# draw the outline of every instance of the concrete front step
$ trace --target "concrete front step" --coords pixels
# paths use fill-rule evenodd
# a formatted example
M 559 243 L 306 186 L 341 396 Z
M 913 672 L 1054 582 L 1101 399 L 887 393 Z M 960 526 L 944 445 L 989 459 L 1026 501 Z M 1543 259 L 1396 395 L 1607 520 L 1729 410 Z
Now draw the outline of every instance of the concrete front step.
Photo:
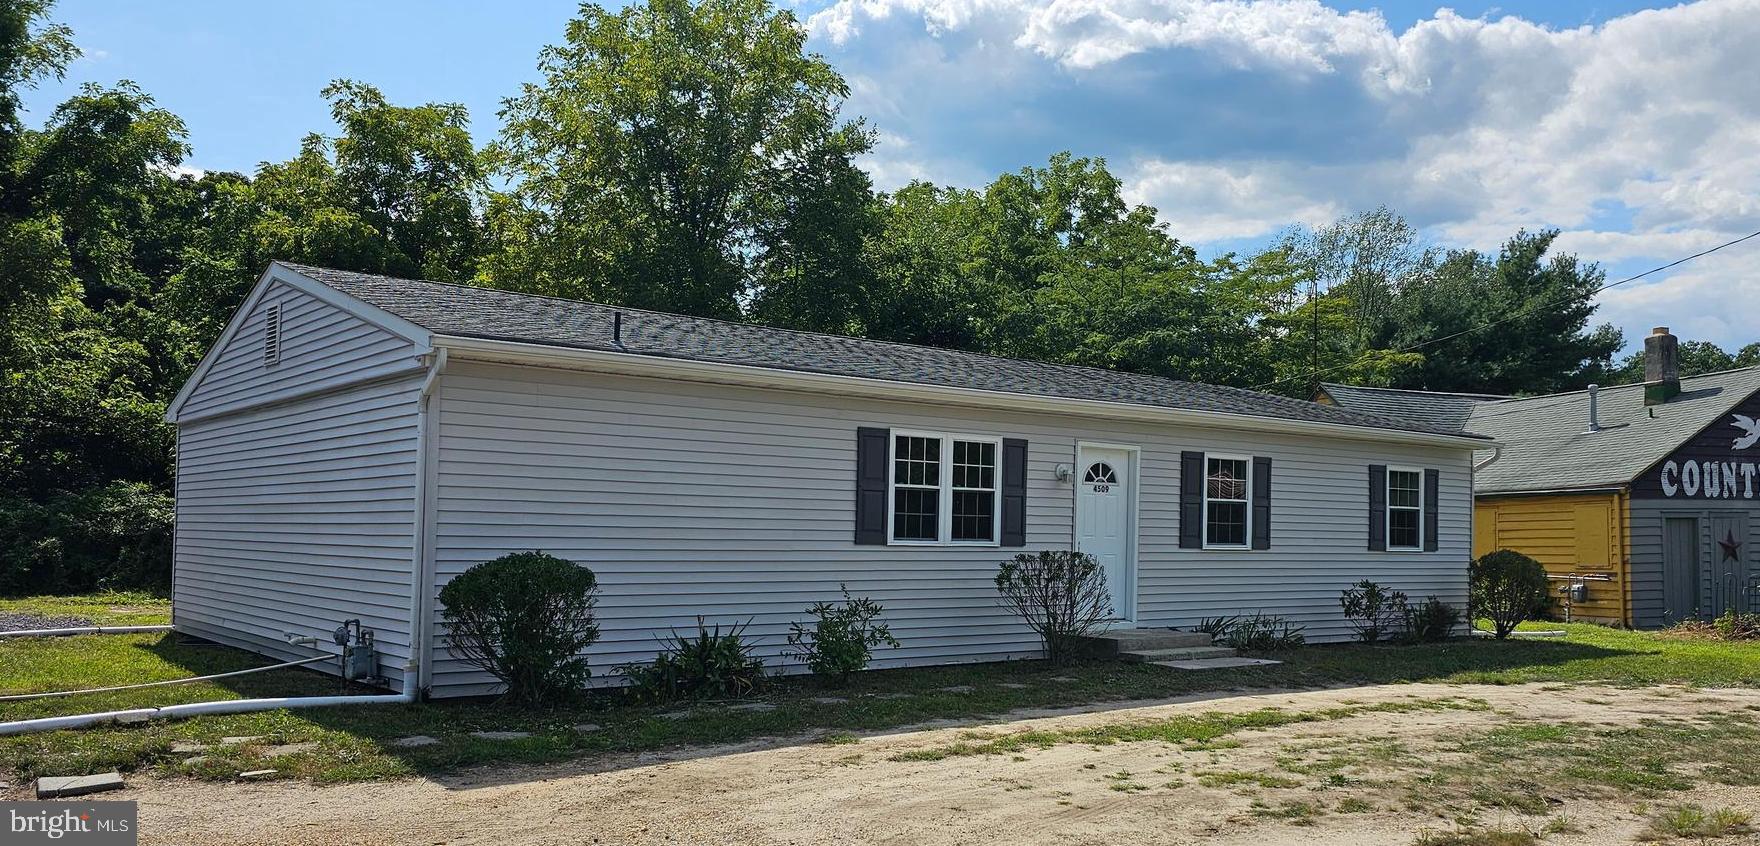
M 1123 653 L 1158 650 L 1202 648 L 1211 646 L 1211 636 L 1205 633 L 1191 632 L 1180 632 L 1167 629 L 1120 629 L 1094 635 L 1083 639 L 1082 645 L 1094 654 L 1104 657 L 1118 656 Z
M 1237 653 L 1234 649 L 1214 646 L 1143 650 L 1135 650 L 1118 653 L 1118 658 L 1125 661 L 1144 662 L 1186 661 L 1234 657 Z

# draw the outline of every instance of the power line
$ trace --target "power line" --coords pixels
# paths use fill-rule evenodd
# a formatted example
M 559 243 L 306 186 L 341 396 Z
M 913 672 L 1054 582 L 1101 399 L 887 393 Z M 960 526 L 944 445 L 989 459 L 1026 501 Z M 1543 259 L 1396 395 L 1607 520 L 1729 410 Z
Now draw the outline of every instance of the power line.
M 1560 297 L 1548 302 L 1540 303 L 1515 312 L 1505 317 L 1447 335 L 1429 339 L 1395 351 L 1395 353 L 1407 353 L 1516 320 L 1542 308 L 1569 301 L 1570 297 Z M 1591 297 L 1606 290 L 1635 281 L 1760 236 L 1760 230 L 1632 276 L 1599 286 L 1589 293 Z M 1304 378 L 1316 381 L 1320 375 L 1356 366 L 1372 357 L 1367 353 L 1353 361 L 1252 386 L 1252 390 L 1260 390 Z M 1373 351 L 1380 354 L 1387 351 Z

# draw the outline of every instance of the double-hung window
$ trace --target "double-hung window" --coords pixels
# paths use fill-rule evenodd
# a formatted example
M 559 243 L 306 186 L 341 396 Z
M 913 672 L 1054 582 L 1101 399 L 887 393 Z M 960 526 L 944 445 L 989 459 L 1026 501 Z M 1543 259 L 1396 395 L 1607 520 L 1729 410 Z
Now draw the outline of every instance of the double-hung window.
M 1205 548 L 1247 549 L 1250 536 L 1251 506 L 1251 460 L 1244 457 L 1206 455 L 1205 460 L 1204 513 L 1204 544 Z
M 1423 550 L 1423 471 L 1415 469 L 1390 468 L 1387 472 L 1387 512 L 1387 549 L 1412 550 Z
M 999 523 L 1000 439 L 930 433 L 894 433 L 891 447 L 891 500 L 889 537 L 894 544 L 958 544 L 995 545 L 998 539 Z

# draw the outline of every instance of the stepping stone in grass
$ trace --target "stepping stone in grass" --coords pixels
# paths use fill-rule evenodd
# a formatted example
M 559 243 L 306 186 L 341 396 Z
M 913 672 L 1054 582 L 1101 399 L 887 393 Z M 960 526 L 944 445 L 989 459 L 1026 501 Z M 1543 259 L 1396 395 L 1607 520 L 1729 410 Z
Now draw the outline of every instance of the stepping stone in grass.
M 729 710 L 756 712 L 767 712 L 776 710 L 777 706 L 774 704 L 766 702 L 751 702 L 730 706 Z
M 528 738 L 531 736 L 531 732 L 517 731 L 475 731 L 470 733 L 473 737 L 481 739 L 492 740 L 512 740 Z
M 35 793 L 38 799 L 46 799 L 79 796 L 99 792 L 120 789 L 125 786 L 122 778 L 118 772 L 113 771 L 92 775 L 61 777 L 42 777 L 37 780 Z
M 601 726 L 597 724 L 585 723 L 572 726 L 574 731 L 582 733 L 588 733 L 600 731 Z
M 169 751 L 174 754 L 195 754 L 208 751 L 210 747 L 206 744 L 197 742 L 185 741 L 180 741 L 172 744 Z
M 970 685 L 955 685 L 945 687 L 937 688 L 937 691 L 953 693 L 968 693 L 973 691 L 974 687 Z
M 906 699 L 913 698 L 914 694 L 899 692 L 890 692 L 878 694 L 876 698 L 890 700 Z
M 999 683 L 998 686 L 1003 688 L 1012 689 L 1029 689 L 1033 686 L 1027 684 L 1017 683 Z
M 186 759 L 181 763 L 185 767 L 197 767 L 209 760 L 209 756 L 203 755 L 198 755 Z
M 1065 676 L 1056 676 L 1050 678 L 1050 681 L 1062 683 L 1073 683 L 1079 681 L 1078 678 Z
M 401 748 L 412 748 L 436 745 L 442 743 L 439 739 L 424 735 L 416 735 L 396 739 L 391 741 L 390 745 Z
M 271 758 L 297 754 L 317 749 L 320 745 L 315 742 L 300 742 L 269 747 L 264 751 L 264 755 Z
M 849 701 L 846 697 L 827 696 L 825 697 L 814 697 L 811 701 L 818 704 L 844 704 Z
M 220 741 L 220 745 L 234 745 L 250 743 L 262 740 L 263 736 L 258 735 L 256 736 L 231 736 L 223 737 Z
M 655 715 L 660 718 L 670 720 L 680 720 L 688 718 L 694 715 L 693 711 L 686 710 L 680 711 L 660 712 Z

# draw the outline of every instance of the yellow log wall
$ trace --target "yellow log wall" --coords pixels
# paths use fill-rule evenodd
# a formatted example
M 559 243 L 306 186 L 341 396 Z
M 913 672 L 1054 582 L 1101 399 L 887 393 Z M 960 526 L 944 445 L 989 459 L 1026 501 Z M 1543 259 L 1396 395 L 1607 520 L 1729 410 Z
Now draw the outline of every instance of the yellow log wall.
M 1474 553 L 1476 557 L 1500 549 L 1512 549 L 1537 559 L 1551 575 L 1592 574 L 1611 576 L 1613 581 L 1587 581 L 1589 601 L 1575 604 L 1572 618 L 1624 626 L 1630 622 L 1625 508 L 1619 493 L 1480 498 L 1475 504 Z M 1563 582 L 1553 581 L 1554 590 Z

